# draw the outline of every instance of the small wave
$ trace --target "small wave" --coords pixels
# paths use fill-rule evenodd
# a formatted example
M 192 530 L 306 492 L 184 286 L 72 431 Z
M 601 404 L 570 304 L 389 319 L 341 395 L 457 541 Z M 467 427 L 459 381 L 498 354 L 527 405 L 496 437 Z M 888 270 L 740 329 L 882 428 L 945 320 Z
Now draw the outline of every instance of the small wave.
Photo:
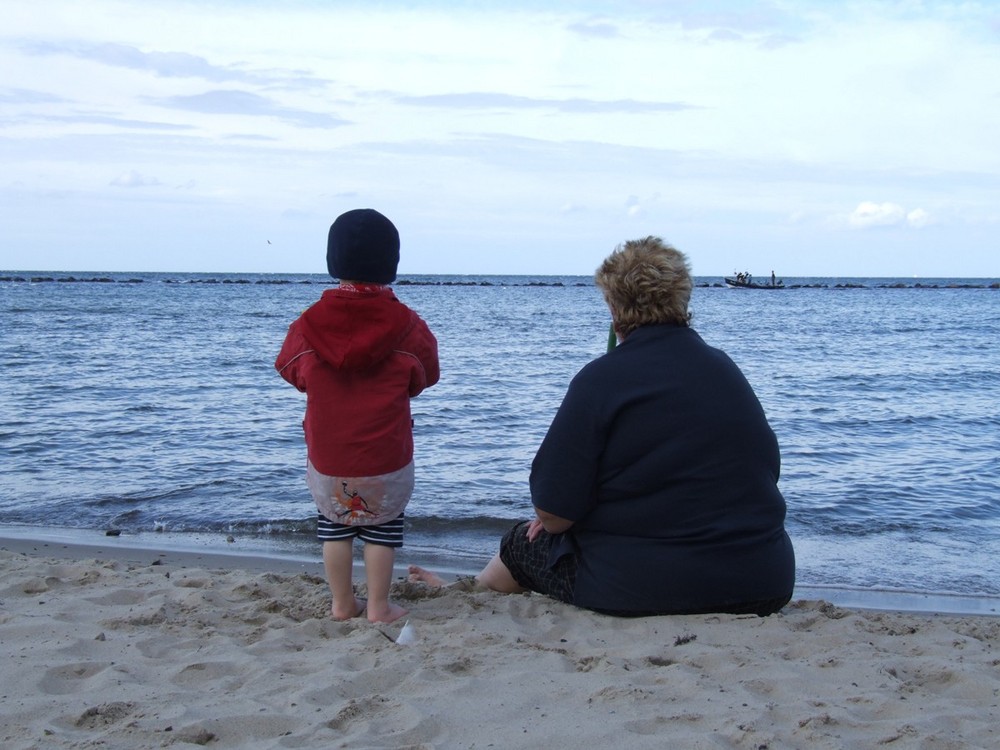
M 159 406 L 148 404 L 138 404 L 126 407 L 125 411 L 133 413 L 152 413 L 162 410 Z

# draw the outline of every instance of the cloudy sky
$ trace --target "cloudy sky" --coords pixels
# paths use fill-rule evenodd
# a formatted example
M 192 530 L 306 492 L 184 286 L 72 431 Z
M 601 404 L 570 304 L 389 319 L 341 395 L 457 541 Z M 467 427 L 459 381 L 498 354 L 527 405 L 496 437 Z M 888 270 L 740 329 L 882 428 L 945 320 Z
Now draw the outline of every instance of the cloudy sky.
M 403 238 L 401 273 L 589 273 L 619 241 L 655 233 L 687 252 L 697 276 L 744 270 L 760 275 L 997 277 L 1000 262 L 1000 2 L 878 2 L 687 0 L 416 2 L 109 0 L 0 0 L 0 270 L 323 272 L 328 224 L 343 210 L 374 206 L 394 220 Z

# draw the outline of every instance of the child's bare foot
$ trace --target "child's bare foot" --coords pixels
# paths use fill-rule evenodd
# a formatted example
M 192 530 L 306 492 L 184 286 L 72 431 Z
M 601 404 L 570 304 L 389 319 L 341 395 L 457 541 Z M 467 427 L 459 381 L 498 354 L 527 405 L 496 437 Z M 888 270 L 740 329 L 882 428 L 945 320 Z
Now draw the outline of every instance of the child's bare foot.
M 331 616 L 334 621 L 345 621 L 356 617 L 360 617 L 365 611 L 367 606 L 367 600 L 356 597 L 345 607 L 338 607 L 337 602 L 333 602 L 331 606 Z
M 410 565 L 408 568 L 409 575 L 408 580 L 412 582 L 420 582 L 436 588 L 444 587 L 446 583 L 440 576 L 417 565 Z
M 368 614 L 368 621 L 372 623 L 391 623 L 408 614 L 408 610 L 392 602 L 387 602 L 384 608 L 374 606 L 369 604 L 367 608 Z

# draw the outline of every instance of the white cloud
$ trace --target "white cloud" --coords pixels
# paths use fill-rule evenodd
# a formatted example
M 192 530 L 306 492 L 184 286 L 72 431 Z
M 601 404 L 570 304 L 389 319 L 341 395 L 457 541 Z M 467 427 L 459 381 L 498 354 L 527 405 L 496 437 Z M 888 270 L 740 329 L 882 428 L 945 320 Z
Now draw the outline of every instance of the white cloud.
M 120 175 L 109 183 L 112 186 L 116 187 L 133 188 L 155 186 L 162 184 L 157 178 L 145 176 L 134 169 Z
M 904 209 L 896 203 L 886 203 L 861 202 L 848 218 L 848 223 L 852 228 L 863 229 L 874 227 L 897 225 L 905 219 L 906 214 Z
M 921 228 L 926 226 L 932 222 L 931 216 L 922 207 L 908 212 L 906 219 L 909 225 L 915 228 Z
M 871 202 L 863 202 L 848 216 L 847 225 L 855 229 L 864 229 L 905 225 L 915 228 L 922 228 L 931 223 L 931 215 L 921 207 L 907 211 L 904 207 L 896 203 L 888 202 L 879 203 Z

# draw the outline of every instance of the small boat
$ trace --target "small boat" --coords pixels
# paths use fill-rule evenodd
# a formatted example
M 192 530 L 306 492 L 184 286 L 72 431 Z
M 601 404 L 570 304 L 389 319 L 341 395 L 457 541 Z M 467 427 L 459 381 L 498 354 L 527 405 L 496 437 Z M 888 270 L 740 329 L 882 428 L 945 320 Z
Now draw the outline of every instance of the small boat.
M 731 288 L 762 289 L 783 289 L 784 285 L 783 280 L 776 280 L 773 273 L 772 273 L 770 282 L 762 284 L 754 281 L 751 274 L 743 272 L 737 273 L 732 277 L 724 277 L 725 284 Z

